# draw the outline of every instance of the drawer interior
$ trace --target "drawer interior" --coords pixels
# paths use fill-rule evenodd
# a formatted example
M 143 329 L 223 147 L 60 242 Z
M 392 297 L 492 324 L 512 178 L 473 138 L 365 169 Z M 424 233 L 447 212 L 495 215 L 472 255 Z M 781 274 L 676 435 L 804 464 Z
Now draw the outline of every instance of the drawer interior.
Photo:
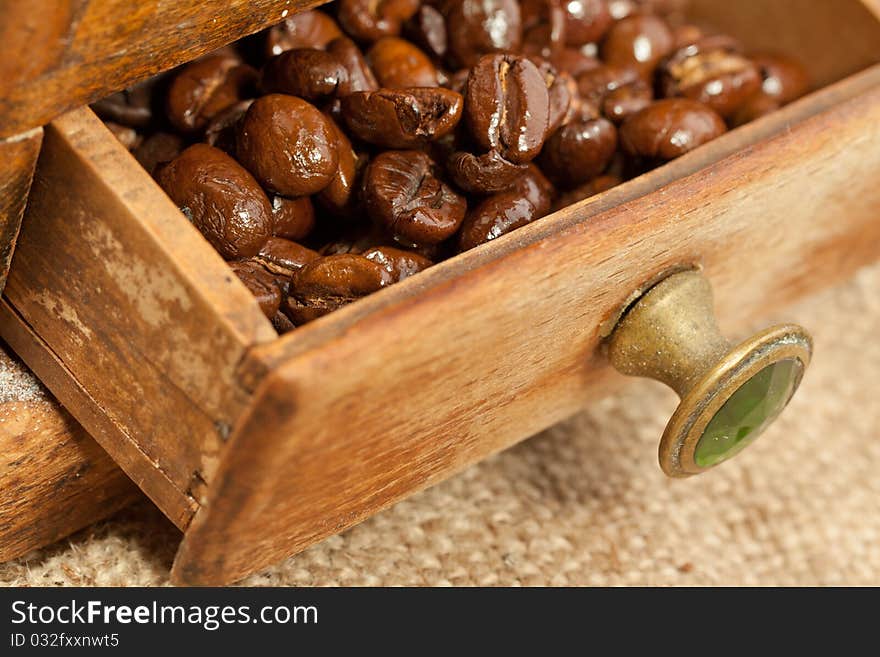
M 750 0 L 739 2 L 692 0 L 685 10 L 693 22 L 709 24 L 743 40 L 748 47 L 787 53 L 805 63 L 821 89 L 769 116 L 732 131 L 685 156 L 597 196 L 543 218 L 504 237 L 440 263 L 411 278 L 279 337 L 243 285 L 136 161 L 86 107 L 47 126 L 44 149 L 5 297 L 4 333 L 17 332 L 16 349 L 134 479 L 181 528 L 187 528 L 201 506 L 228 493 L 237 476 L 227 461 L 232 443 L 238 458 L 244 458 L 239 433 L 288 423 L 292 412 L 345 415 L 356 402 L 329 395 L 326 405 L 307 389 L 332 385 L 325 373 L 338 370 L 340 358 L 350 358 L 350 369 L 376 371 L 381 361 L 407 351 L 407 345 L 381 329 L 388 317 L 421 315 L 426 341 L 448 345 L 456 340 L 455 326 L 474 327 L 480 310 L 470 306 L 471 316 L 449 314 L 449 304 L 434 304 L 474 285 L 484 294 L 483 307 L 509 294 L 509 278 L 487 283 L 514 254 L 553 260 L 565 247 L 547 238 L 557 235 L 594 236 L 596 263 L 609 262 L 601 256 L 650 238 L 651 227 L 669 229 L 681 207 L 672 207 L 668 218 L 651 225 L 639 214 L 621 211 L 639 199 L 651 213 L 669 202 L 676 181 L 695 180 L 720 163 L 761 152 L 769 172 L 770 140 L 880 87 L 880 23 L 860 0 Z M 652 262 L 634 261 L 630 270 L 601 268 L 602 284 L 590 311 L 577 310 L 584 324 L 579 337 L 585 351 L 572 359 L 564 376 L 566 401 L 540 420 L 544 424 L 563 418 L 579 393 L 609 384 L 604 374 L 575 391 L 580 363 L 594 361 L 603 326 L 626 301 L 634 280 L 648 280 L 683 256 L 700 265 L 703 253 L 695 246 Z M 235 494 L 248 501 L 261 490 L 282 489 L 292 474 L 272 464 L 302 444 L 293 440 L 284 450 L 270 431 L 254 446 L 250 471 L 265 470 L 263 481 L 240 477 Z M 472 447 L 481 437 L 468 433 L 461 439 L 468 452 L 450 458 L 447 473 L 514 440 L 512 419 L 489 445 Z M 522 373 L 509 378 L 512 392 L 558 374 L 557 364 L 524 355 Z M 448 431 L 451 420 L 429 416 L 407 419 L 402 429 L 416 436 Z M 364 515 L 353 513 L 297 539 L 301 546 Z M 422 403 L 442 407 L 456 406 L 449 390 L 430 389 Z M 420 354 L 417 364 L 427 377 L 440 376 L 445 365 Z M 485 407 L 460 408 L 460 416 L 473 423 L 492 403 L 484 399 Z M 351 436 L 315 430 L 314 434 L 346 448 Z M 854 242 L 852 262 L 838 268 L 842 274 L 870 254 Z M 387 495 L 370 506 L 373 511 L 403 494 L 386 481 Z M 517 310 L 531 327 L 545 320 L 523 305 Z M 728 233 L 700 237 L 713 254 Z M 731 295 L 726 304 L 750 307 L 743 297 Z M 277 501 L 267 496 L 257 502 L 262 512 Z M 425 474 L 408 491 L 437 479 Z M 508 353 L 492 376 L 512 365 Z M 558 290 L 562 302 L 581 292 Z M 357 453 L 350 468 L 372 457 Z M 525 419 L 520 424 L 532 431 L 541 426 Z M 504 337 L 516 351 L 516 332 Z M 286 532 L 282 512 L 275 533 Z M 698 178 L 714 190 L 715 178 Z M 303 476 L 319 465 L 304 463 Z M 225 490 L 210 490 L 219 477 Z M 369 398 L 373 408 L 381 408 L 381 399 Z M 815 121 L 809 134 L 820 139 Z M 318 427 L 314 416 L 302 426 Z M 798 269 L 792 287 L 805 273 Z

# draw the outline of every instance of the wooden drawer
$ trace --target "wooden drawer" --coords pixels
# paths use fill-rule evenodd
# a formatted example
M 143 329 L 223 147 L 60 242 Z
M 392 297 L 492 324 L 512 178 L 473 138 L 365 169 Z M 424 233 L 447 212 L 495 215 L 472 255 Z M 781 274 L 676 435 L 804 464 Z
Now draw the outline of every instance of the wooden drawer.
M 880 22 L 859 2 L 747 2 L 731 4 L 701 0 L 690 9 L 754 47 L 789 50 L 809 65 L 823 89 L 647 174 L 425 271 L 280 338 L 227 266 L 95 116 L 85 108 L 64 115 L 46 128 L 32 191 L 0 312 L 0 333 L 128 474 L 185 533 L 174 567 L 176 582 L 227 583 L 353 524 L 386 506 L 564 418 L 620 382 L 601 355 L 602 338 L 635 289 L 677 267 L 701 265 L 716 289 L 718 315 L 729 327 L 843 277 L 880 255 Z

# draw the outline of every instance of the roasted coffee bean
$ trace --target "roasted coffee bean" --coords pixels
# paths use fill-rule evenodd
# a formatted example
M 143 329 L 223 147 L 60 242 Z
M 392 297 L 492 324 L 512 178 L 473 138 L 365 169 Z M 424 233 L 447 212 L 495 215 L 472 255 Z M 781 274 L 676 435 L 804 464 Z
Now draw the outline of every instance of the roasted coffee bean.
M 660 100 L 628 118 L 621 127 L 620 134 L 621 145 L 628 154 L 651 161 L 669 161 L 721 135 L 726 129 L 723 119 L 712 109 L 697 101 L 676 98 Z
M 761 77 L 758 66 L 739 53 L 737 43 L 726 37 L 707 37 L 678 50 L 663 61 L 658 68 L 658 85 L 664 97 L 684 97 L 703 102 L 724 117 L 730 116 L 761 88 Z
M 625 119 L 648 106 L 654 101 L 653 93 L 649 85 L 644 80 L 639 79 L 622 86 L 609 90 L 602 101 L 601 110 L 603 115 L 617 125 L 621 124 Z
M 301 240 L 307 237 L 315 227 L 315 214 L 311 198 L 307 196 L 296 198 L 288 198 L 278 195 L 273 195 L 271 199 L 273 218 L 273 235 L 291 240 Z
M 562 0 L 528 0 L 520 3 L 523 28 L 522 53 L 531 56 L 550 58 L 560 53 L 565 46 L 566 41 L 565 25 L 566 13 L 562 6 Z
M 157 181 L 162 188 L 221 255 L 227 259 L 249 258 L 257 254 L 272 232 L 272 210 L 267 197 L 251 174 L 225 153 L 205 144 L 196 144 L 189 147 L 173 160 L 157 170 Z
M 449 0 L 444 4 L 449 40 L 449 53 L 456 67 L 473 67 L 483 55 L 502 52 L 511 53 L 519 50 L 522 40 L 522 28 L 520 8 L 517 0 Z
M 230 154 L 235 154 L 237 125 L 253 102 L 252 98 L 232 105 L 216 115 L 206 126 L 204 137 L 205 142 Z
M 646 81 L 650 81 L 657 64 L 670 53 L 675 44 L 672 32 L 664 20 L 656 16 L 648 14 L 634 14 L 615 23 L 607 34 L 601 49 L 602 57 L 607 65 L 624 68 L 634 67 Z
M 456 151 L 450 154 L 446 161 L 446 168 L 453 183 L 465 192 L 479 194 L 494 193 L 510 187 L 526 170 L 527 164 L 515 164 L 507 160 L 495 150 L 491 150 L 487 153 L 479 155 L 462 151 Z
M 336 94 L 340 88 L 348 89 L 348 71 L 339 59 L 331 53 L 323 50 L 302 48 L 289 50 L 267 61 L 263 69 L 261 81 L 261 88 L 264 93 L 280 93 L 298 96 L 306 100 L 313 101 L 325 99 Z
M 132 152 L 135 158 L 140 164 L 151 176 L 155 176 L 156 169 L 158 165 L 171 161 L 181 153 L 184 147 L 184 140 L 178 135 L 166 132 L 157 132 L 145 138 Z
M 562 194 L 557 200 L 554 206 L 556 210 L 564 208 L 591 197 L 621 184 L 622 180 L 619 176 L 613 175 L 603 175 L 576 187 Z
M 487 197 L 468 212 L 459 233 L 459 252 L 465 251 L 504 235 L 533 221 L 538 217 L 537 210 L 531 202 L 517 191 L 503 191 Z
M 569 187 L 584 183 L 603 172 L 609 163 L 617 148 L 617 131 L 614 125 L 605 118 L 578 117 L 560 128 L 548 139 L 539 159 L 539 163 L 543 171 L 561 186 Z
M 324 315 L 336 309 L 393 283 L 393 277 L 384 267 L 359 255 L 342 254 L 321 257 L 307 264 L 296 272 L 292 279 L 289 294 L 281 309 L 297 326 Z
M 175 76 L 170 85 L 167 97 L 167 114 L 172 125 L 178 130 L 186 134 L 197 132 L 206 126 L 209 121 L 222 111 L 241 100 L 254 96 L 258 75 L 256 70 L 237 59 L 224 55 L 211 55 L 195 61 L 187 65 Z
M 685 24 L 672 27 L 675 45 L 674 50 L 680 49 L 697 42 L 705 36 L 701 28 L 692 24 Z
M 344 30 L 356 40 L 363 43 L 371 43 L 383 37 L 399 35 L 404 22 L 410 19 L 416 12 L 421 4 L 420 0 L 339 0 L 337 17 Z
M 238 128 L 236 153 L 239 160 L 260 182 L 266 189 L 284 196 L 295 197 L 319 192 L 331 182 L 338 169 L 337 138 L 328 120 L 317 108 L 299 98 L 280 94 L 271 94 L 257 99 L 247 111 Z
M 473 68 L 468 79 L 465 106 L 465 117 L 472 136 L 479 146 L 486 151 L 494 149 L 506 159 L 517 164 L 526 162 L 534 158 L 540 151 L 544 141 L 549 123 L 549 95 L 544 77 L 535 65 L 527 58 L 513 55 L 485 55 Z
M 348 82 L 339 89 L 339 96 L 361 91 L 376 91 L 379 87 L 377 81 L 363 54 L 357 45 L 350 39 L 346 37 L 339 37 L 328 44 L 327 51 L 333 55 L 340 61 L 347 71 Z
M 752 57 L 752 60 L 758 68 L 761 74 L 762 83 L 761 90 L 764 94 L 782 104 L 787 104 L 799 98 L 809 91 L 810 85 L 810 76 L 800 63 L 783 55 L 763 54 Z
M 352 133 L 364 141 L 386 148 L 414 148 L 450 133 L 458 123 L 462 114 L 463 100 L 461 95 L 451 90 L 440 88 L 411 88 L 407 89 L 383 89 L 373 92 L 357 92 L 344 97 L 341 104 L 343 118 Z
M 548 123 L 546 135 L 552 134 L 559 127 L 570 118 L 577 95 L 577 84 L 568 74 L 560 72 L 546 59 L 533 55 L 530 59 L 537 67 L 544 78 L 548 93 Z
M 595 43 L 600 41 L 612 25 L 614 20 L 610 13 L 606 0 L 567 0 L 562 3 L 565 14 L 565 41 L 570 46 L 577 47 L 589 43 Z
M 429 4 L 422 4 L 414 16 L 404 25 L 404 34 L 431 56 L 439 59 L 446 55 L 448 44 L 448 38 L 445 19 L 439 10 Z
M 356 178 L 364 163 L 354 150 L 350 141 L 345 133 L 334 120 L 328 117 L 328 122 L 336 138 L 336 148 L 338 155 L 338 167 L 335 175 L 328 185 L 318 193 L 317 197 L 325 208 L 337 215 L 356 213 L 352 207 L 354 203 Z
M 399 282 L 429 267 L 434 264 L 431 260 L 417 253 L 388 246 L 379 246 L 370 249 L 362 253 L 363 257 L 383 267 L 392 277 L 393 282 Z
M 366 54 L 366 58 L 382 88 L 438 87 L 438 80 L 437 69 L 428 56 L 416 46 L 410 42 L 396 37 L 385 37 L 375 42 Z
M 132 150 L 138 146 L 141 142 L 141 137 L 135 129 L 109 121 L 105 121 L 104 124 L 117 140 L 128 150 Z
M 228 263 L 232 270 L 254 297 L 264 315 L 268 318 L 273 318 L 279 310 L 282 299 L 282 290 L 275 276 L 270 272 L 259 262 L 251 260 L 243 260 Z
M 273 327 L 280 336 L 295 329 L 296 325 L 285 315 L 281 312 L 277 312 L 271 320 Z
M 163 81 L 161 76 L 156 76 L 122 91 L 113 94 L 92 104 L 91 108 L 103 121 L 111 121 L 123 126 L 140 129 L 149 127 L 154 121 L 153 105 L 154 107 L 153 95 L 157 87 Z
M 263 246 L 257 255 L 252 260 L 260 263 L 268 271 L 277 276 L 291 276 L 302 267 L 320 257 L 318 253 L 301 245 L 294 241 L 277 237 L 270 237 Z
M 753 96 L 741 106 L 728 120 L 732 127 L 738 127 L 778 110 L 781 106 L 780 102 L 764 93 L 760 92 Z
M 527 167 L 525 174 L 514 181 L 511 189 L 529 200 L 535 208 L 537 217 L 543 216 L 549 212 L 555 196 L 555 188 L 538 166 L 531 162 Z
M 343 35 L 336 22 L 328 15 L 320 11 L 312 11 L 297 12 L 288 17 L 284 22 L 269 29 L 267 33 L 266 44 L 266 57 L 277 56 L 285 51 L 298 48 L 324 48 L 333 40 Z
M 557 70 L 563 71 L 577 79 L 581 75 L 601 65 L 601 63 L 595 56 L 584 52 L 583 49 L 564 48 L 550 59 Z
M 466 201 L 437 177 L 437 167 L 426 153 L 419 151 L 387 151 L 375 157 L 368 166 L 364 178 L 363 194 L 366 210 L 372 219 L 393 233 L 418 244 L 436 244 L 450 237 L 460 226 L 466 210 Z

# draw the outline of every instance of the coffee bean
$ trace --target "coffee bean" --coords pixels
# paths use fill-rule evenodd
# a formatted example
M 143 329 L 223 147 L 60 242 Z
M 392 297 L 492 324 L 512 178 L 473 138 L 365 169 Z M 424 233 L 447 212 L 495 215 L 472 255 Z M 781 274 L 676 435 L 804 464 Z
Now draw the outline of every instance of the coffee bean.
M 395 37 L 385 37 L 375 42 L 367 53 L 367 60 L 381 86 L 387 88 L 430 87 L 438 86 L 437 69 L 427 55 L 411 42 Z
M 417 253 L 388 246 L 378 246 L 362 252 L 363 257 L 383 267 L 392 277 L 392 282 L 399 282 L 429 267 L 434 264 L 431 260 Z
M 760 71 L 762 83 L 761 89 L 764 94 L 782 104 L 787 104 L 799 98 L 809 91 L 810 85 L 809 75 L 803 66 L 798 62 L 787 56 L 775 54 L 761 54 L 751 58 Z
M 323 50 L 302 48 L 289 50 L 267 61 L 262 71 L 261 88 L 264 93 L 279 93 L 297 96 L 310 101 L 316 101 L 335 95 L 340 88 L 348 88 L 348 71 L 339 59 L 331 53 Z
M 456 231 L 463 220 L 466 208 L 466 200 L 438 178 L 436 164 L 422 151 L 387 151 L 375 157 L 369 164 L 365 173 L 364 192 L 364 203 L 370 217 L 396 235 L 420 244 L 436 244 L 448 238 Z
M 330 42 L 327 47 L 327 51 L 338 59 L 347 71 L 347 83 L 342 85 L 337 92 L 341 96 L 360 91 L 376 91 L 379 87 L 377 81 L 364 56 L 359 47 L 350 39 L 346 37 L 340 37 Z
M 400 34 L 403 23 L 411 18 L 416 12 L 421 4 L 420 0 L 339 0 L 337 4 L 338 10 L 337 17 L 344 30 L 355 39 L 362 43 L 371 43 L 387 36 L 396 36 Z
M 497 192 L 507 188 L 517 180 L 526 170 L 527 164 L 515 164 L 507 160 L 495 150 L 491 150 L 487 153 L 479 155 L 462 151 L 455 151 L 447 158 L 446 167 L 453 183 L 465 192 L 480 194 Z
M 216 115 L 208 124 L 205 129 L 204 138 L 205 142 L 222 150 L 232 155 L 235 154 L 237 126 L 252 103 L 254 99 L 248 99 L 231 105 Z
M 298 48 L 316 48 L 323 49 L 333 40 L 343 35 L 335 20 L 323 12 L 314 10 L 293 13 L 282 23 L 273 27 L 268 30 L 266 42 L 266 56 L 270 57 L 278 55 L 285 51 Z
M 621 126 L 620 139 L 623 149 L 631 155 L 650 160 L 662 162 L 673 159 L 717 137 L 727 130 L 722 118 L 712 109 L 697 101 L 676 98 L 657 101 L 646 108 L 629 117 Z
M 297 242 L 277 237 L 270 237 L 252 260 L 261 263 L 266 270 L 277 276 L 291 276 L 302 267 L 320 257 L 318 253 L 299 244 Z
M 271 199 L 273 218 L 273 235 L 291 240 L 300 240 L 306 238 L 312 231 L 315 225 L 315 214 L 311 198 L 307 196 L 296 198 L 288 198 L 278 195 L 273 195 Z
M 549 95 L 544 77 L 535 65 L 527 58 L 513 55 L 485 55 L 473 68 L 468 79 L 465 106 L 465 118 L 474 140 L 485 150 L 496 150 L 506 159 L 517 164 L 526 162 L 534 158 L 542 147 L 549 123 Z
M 439 10 L 429 4 L 422 4 L 414 16 L 404 25 L 404 32 L 410 40 L 414 42 L 432 57 L 440 59 L 447 53 L 448 43 L 448 37 L 445 18 Z
M 415 148 L 450 133 L 458 123 L 462 115 L 463 100 L 461 95 L 451 90 L 440 88 L 411 88 L 407 89 L 383 89 L 373 92 L 357 92 L 344 97 L 341 102 L 342 116 L 349 130 L 361 140 L 386 148 Z
M 575 1 L 567 1 L 562 4 L 565 14 L 565 40 L 568 46 L 577 47 L 589 43 L 599 42 L 604 36 L 614 21 L 610 13 L 606 0 L 577 0 Z
M 189 147 L 173 160 L 157 170 L 157 180 L 162 188 L 221 255 L 227 259 L 247 258 L 256 255 L 271 234 L 273 221 L 271 207 L 265 194 L 250 173 L 224 152 L 205 144 L 196 144 Z
M 473 67 L 483 55 L 502 52 L 515 52 L 519 49 L 522 39 L 522 28 L 520 8 L 517 0 L 449 0 L 444 4 L 449 38 L 449 53 L 455 67 Z
M 526 198 L 516 191 L 503 191 L 487 197 L 470 210 L 462 225 L 459 237 L 459 252 L 465 251 L 495 239 L 527 224 L 536 219 L 538 215 L 535 206 Z
M 143 140 L 132 152 L 135 158 L 150 175 L 155 177 L 155 173 L 158 165 L 171 161 L 181 153 L 184 148 L 184 141 L 180 136 L 166 132 L 156 132 Z
M 623 68 L 634 67 L 646 81 L 650 81 L 657 64 L 675 47 L 674 36 L 664 19 L 648 14 L 634 14 L 615 23 L 608 32 L 602 45 L 601 53 L 606 64 Z
M 562 209 L 605 191 L 617 185 L 621 184 L 622 179 L 615 175 L 603 175 L 597 177 L 570 190 L 560 195 L 554 206 L 555 210 Z
M 266 317 L 272 319 L 279 310 L 282 299 L 282 290 L 275 276 L 271 273 L 259 262 L 250 260 L 228 262 L 231 269 L 255 298 L 261 310 Z
M 324 208 L 337 215 L 346 214 L 355 214 L 354 204 L 355 198 L 354 191 L 358 174 L 365 165 L 366 157 L 359 157 L 345 133 L 332 118 L 327 117 L 328 122 L 335 136 L 338 156 L 338 167 L 336 173 L 328 185 L 318 193 L 317 198 Z
M 331 182 L 338 168 L 337 138 L 326 117 L 316 108 L 300 98 L 279 94 L 271 94 L 258 99 L 248 109 L 238 128 L 236 153 L 239 160 L 260 182 L 266 189 L 284 196 L 295 197 L 319 192 Z

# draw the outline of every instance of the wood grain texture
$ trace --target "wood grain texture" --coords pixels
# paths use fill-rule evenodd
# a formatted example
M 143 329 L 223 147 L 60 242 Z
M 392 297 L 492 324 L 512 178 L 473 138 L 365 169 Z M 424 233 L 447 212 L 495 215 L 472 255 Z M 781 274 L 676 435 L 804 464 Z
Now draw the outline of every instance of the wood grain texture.
M 65 115 L 48 127 L 6 292 L 18 320 L 6 313 L 3 331 L 13 333 L 9 342 L 29 342 L 18 334 L 33 333 L 49 350 L 49 354 L 19 353 L 153 500 L 178 522 L 190 511 L 216 463 L 217 453 L 249 397 L 236 383 L 235 369 L 247 346 L 278 337 L 252 297 L 215 252 L 94 115 L 86 108 Z M 95 424 L 90 413 L 79 415 L 76 399 L 89 400 L 88 411 L 97 406 L 106 421 Z M 58 391 L 55 382 L 62 376 L 72 376 L 80 390 Z
M 685 264 L 700 264 L 714 285 L 718 316 L 727 330 L 763 311 L 849 276 L 856 268 L 880 256 L 880 68 L 861 78 L 873 82 L 868 91 L 753 144 L 687 176 L 658 186 L 651 193 L 620 200 L 629 190 L 586 201 L 427 272 L 406 289 L 404 283 L 302 330 L 312 335 L 307 348 L 279 363 L 271 353 L 295 342 L 296 335 L 258 350 L 270 363 L 253 406 L 231 440 L 208 497 L 186 534 L 173 569 L 176 582 L 206 584 L 232 581 L 352 525 L 383 508 L 561 420 L 606 391 L 607 382 L 621 378 L 610 371 L 601 352 L 602 327 L 625 304 L 631 292 L 664 271 Z M 720 150 L 749 134 L 744 130 L 713 146 Z M 810 98 L 787 115 L 807 111 Z M 686 158 L 675 164 L 680 168 L 694 165 Z M 648 185 L 648 175 L 631 186 Z
M 0 294 L 3 291 L 11 262 L 30 188 L 42 138 L 42 128 L 37 128 L 21 135 L 0 141 Z
M 171 68 L 277 22 L 290 12 L 321 3 L 315 0 L 146 0 L 135 2 L 128 0 L 0 0 L 0 137 L 9 136 L 46 123 L 66 111 L 91 102 L 164 70 Z
M 0 404 L 0 562 L 15 558 L 60 539 L 113 513 L 141 497 L 141 493 L 106 453 L 66 411 L 47 393 L 14 395 L 11 390 L 4 390 Z M 0 346 L 0 370 L 21 369 Z

